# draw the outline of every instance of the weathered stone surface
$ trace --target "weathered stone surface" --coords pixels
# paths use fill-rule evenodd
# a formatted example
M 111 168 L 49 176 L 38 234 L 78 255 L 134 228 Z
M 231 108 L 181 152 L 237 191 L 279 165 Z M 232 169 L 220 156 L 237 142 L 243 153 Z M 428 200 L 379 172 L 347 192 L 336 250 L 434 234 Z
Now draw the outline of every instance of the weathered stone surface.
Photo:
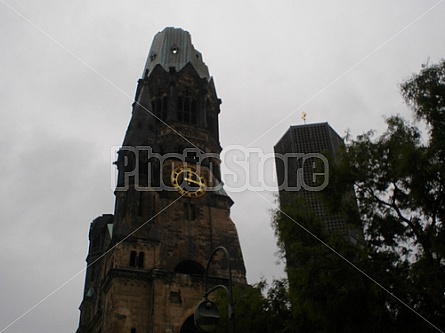
M 180 67 L 179 72 L 172 68 L 167 71 L 162 65 L 149 66 L 150 56 L 146 66 L 152 70 L 139 81 L 132 116 L 117 163 L 119 173 L 114 215 L 103 215 L 92 222 L 90 232 L 90 245 L 87 261 L 84 298 L 80 307 L 81 312 L 78 333 L 148 333 L 180 332 L 185 322 L 193 315 L 194 309 L 204 294 L 204 273 L 208 258 L 216 247 L 223 246 L 227 248 L 232 258 L 231 264 L 234 283 L 246 284 L 244 263 L 235 225 L 230 218 L 230 208 L 233 202 L 223 191 L 214 192 L 210 191 L 199 197 L 182 197 L 175 191 L 167 190 L 173 170 L 187 161 L 208 185 L 221 183 L 220 174 L 218 119 L 220 101 L 217 97 L 212 79 L 206 76 L 201 78 L 196 69 L 198 59 Z M 227 283 L 228 273 L 226 259 L 219 253 L 211 263 L 210 275 L 221 279 L 210 279 L 210 284 Z M 179 160 L 170 157 L 163 161 L 155 160 L 160 156 L 182 152 L 184 148 L 196 148 L 199 153 L 214 153 L 199 166 L 195 158 Z M 177 31 L 165 29 L 164 34 L 175 33 L 177 43 Z M 187 52 L 195 48 L 188 46 Z

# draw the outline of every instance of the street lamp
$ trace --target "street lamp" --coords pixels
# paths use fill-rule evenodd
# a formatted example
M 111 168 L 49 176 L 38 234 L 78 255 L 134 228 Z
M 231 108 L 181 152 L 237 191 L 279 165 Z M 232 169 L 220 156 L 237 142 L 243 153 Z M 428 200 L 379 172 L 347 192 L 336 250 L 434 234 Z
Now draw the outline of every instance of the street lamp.
M 199 303 L 195 310 L 194 316 L 195 326 L 203 332 L 213 332 L 216 328 L 220 318 L 216 304 L 208 299 L 208 295 L 217 289 L 224 289 L 227 295 L 228 311 L 228 333 L 234 333 L 234 317 L 233 308 L 232 285 L 232 276 L 230 262 L 230 256 L 226 248 L 222 246 L 218 246 L 212 253 L 208 260 L 205 272 L 204 280 L 205 282 L 205 292 L 203 296 L 204 300 Z M 228 287 L 221 285 L 217 285 L 209 289 L 207 280 L 208 276 L 208 270 L 211 262 L 215 254 L 219 250 L 223 251 L 227 260 L 227 264 L 229 273 L 229 283 Z

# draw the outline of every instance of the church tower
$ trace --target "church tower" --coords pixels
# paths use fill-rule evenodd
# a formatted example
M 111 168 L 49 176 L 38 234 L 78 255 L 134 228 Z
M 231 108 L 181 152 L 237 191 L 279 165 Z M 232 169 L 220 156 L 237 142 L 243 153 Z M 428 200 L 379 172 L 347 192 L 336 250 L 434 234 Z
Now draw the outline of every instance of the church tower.
M 213 80 L 199 52 L 192 46 L 190 34 L 182 29 L 166 28 L 155 36 L 141 78 L 138 82 L 131 119 L 116 161 L 118 174 L 114 215 L 103 215 L 92 222 L 90 228 L 84 295 L 80 308 L 80 321 L 77 333 L 165 333 L 197 332 L 193 322 L 193 313 L 204 292 L 204 273 L 209 255 L 218 246 L 226 246 L 232 258 L 231 264 L 234 283 L 246 284 L 245 268 L 235 225 L 230 218 L 230 208 L 233 203 L 222 187 L 219 155 L 221 151 L 218 129 L 218 119 L 221 101 L 217 96 Z M 227 284 L 228 273 L 225 258 L 216 256 L 209 271 L 214 283 Z

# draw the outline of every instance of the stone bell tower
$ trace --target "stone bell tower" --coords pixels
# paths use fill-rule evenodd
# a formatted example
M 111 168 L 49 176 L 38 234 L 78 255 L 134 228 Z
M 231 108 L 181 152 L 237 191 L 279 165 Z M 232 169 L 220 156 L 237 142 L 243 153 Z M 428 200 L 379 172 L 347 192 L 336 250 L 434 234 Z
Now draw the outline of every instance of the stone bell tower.
M 97 218 L 90 224 L 89 247 L 83 300 L 80 306 L 80 321 L 77 333 L 164 333 L 197 332 L 193 322 L 193 313 L 204 292 L 204 272 L 209 255 L 218 246 L 226 246 L 232 258 L 231 264 L 234 283 L 246 284 L 245 268 L 235 225 L 230 218 L 230 208 L 233 203 L 222 187 L 219 156 L 221 149 L 218 130 L 218 119 L 221 101 L 217 96 L 213 81 L 200 53 L 194 48 L 189 32 L 176 28 L 167 28 L 155 35 L 141 78 L 138 82 L 131 119 L 116 161 L 118 175 L 114 215 L 108 214 Z M 215 283 L 226 283 L 228 273 L 225 258 L 215 257 L 210 273 Z

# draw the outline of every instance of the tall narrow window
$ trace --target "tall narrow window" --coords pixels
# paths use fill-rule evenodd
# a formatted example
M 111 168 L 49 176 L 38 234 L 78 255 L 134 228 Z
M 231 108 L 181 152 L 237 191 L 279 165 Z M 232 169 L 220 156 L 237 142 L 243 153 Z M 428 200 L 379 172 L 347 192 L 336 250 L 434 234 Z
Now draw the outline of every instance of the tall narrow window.
M 139 252 L 139 253 L 135 251 L 131 251 L 130 256 L 130 267 L 143 268 L 144 266 L 144 252 Z
M 183 95 L 178 97 L 177 106 L 177 117 L 178 121 L 196 125 L 197 123 L 197 104 L 195 100 L 191 97 L 187 91 L 183 94 Z
M 184 121 L 183 106 L 184 103 L 182 95 L 178 97 L 177 113 L 177 117 L 178 121 Z
M 161 113 L 161 118 L 162 120 L 166 120 L 167 118 L 167 104 L 168 100 L 166 95 L 163 95 L 161 99 L 161 110 L 160 115 Z
M 158 91 L 152 100 L 153 113 L 157 118 L 158 122 L 160 120 L 165 121 L 167 117 L 167 106 L 168 100 L 167 96 L 164 92 L 160 91 Z
M 130 267 L 136 267 L 137 252 L 135 251 L 131 251 L 130 256 Z
M 138 262 L 137 263 L 139 268 L 143 268 L 144 266 L 144 252 L 139 252 L 138 258 Z
M 190 123 L 194 124 L 195 126 L 197 123 L 197 111 L 196 102 L 195 100 L 191 100 L 190 103 Z

